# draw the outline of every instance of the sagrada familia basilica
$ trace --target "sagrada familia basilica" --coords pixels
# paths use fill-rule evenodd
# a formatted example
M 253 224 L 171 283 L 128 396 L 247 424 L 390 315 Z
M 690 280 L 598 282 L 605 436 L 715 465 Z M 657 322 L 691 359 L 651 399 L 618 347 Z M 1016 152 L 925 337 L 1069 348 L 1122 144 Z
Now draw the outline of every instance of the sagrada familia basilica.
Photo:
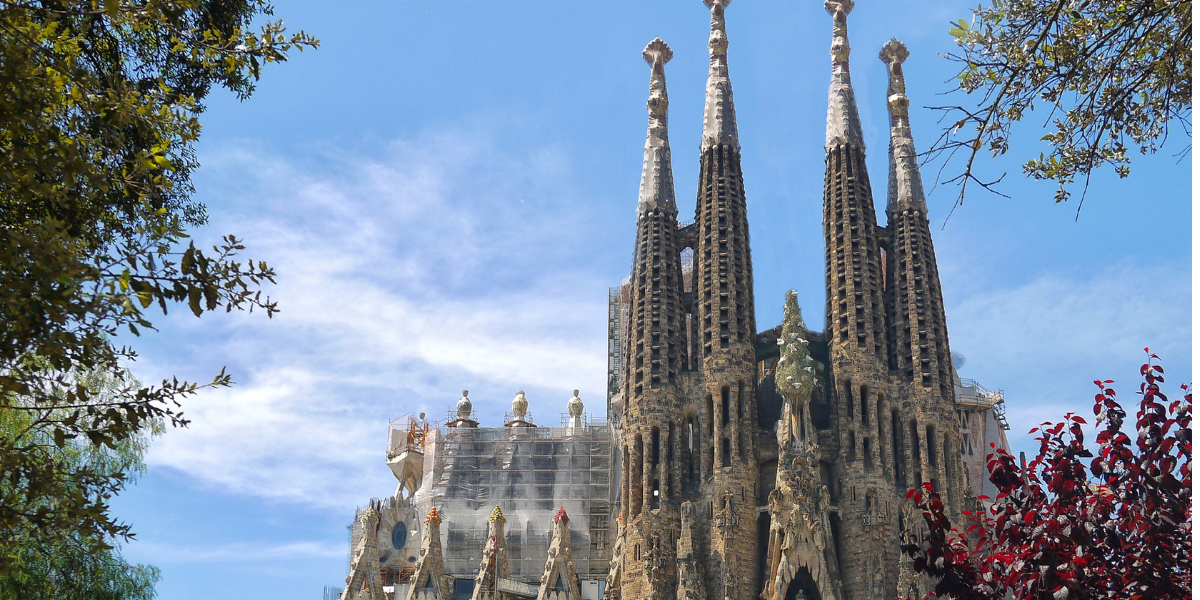
M 610 391 L 604 418 L 588 417 L 576 390 L 558 427 L 537 426 L 520 391 L 502 428 L 480 426 L 467 391 L 443 423 L 410 416 L 390 425 L 387 462 L 400 483 L 394 496 L 359 509 L 352 531 L 350 569 L 342 599 L 473 600 L 532 598 L 543 600 L 875 600 L 921 596 L 922 588 L 900 552 L 899 533 L 917 524 L 903 496 L 926 481 L 939 491 L 953 515 L 990 490 L 982 464 L 991 444 L 1006 446 L 1003 395 L 959 378 L 950 349 L 942 292 L 912 132 L 902 66 L 910 52 L 895 38 L 878 51 L 888 73 L 887 104 L 891 122 L 885 226 L 878 223 L 850 70 L 847 22 L 854 0 L 824 0 L 832 21 L 832 76 L 828 102 L 823 212 L 826 298 L 824 331 L 806 328 L 794 293 L 787 294 L 783 324 L 760 333 L 756 328 L 749 230 L 725 28 L 726 0 L 703 0 L 711 12 L 710 55 L 694 223 L 680 224 L 672 175 L 665 68 L 673 54 L 667 43 L 655 38 L 642 53 L 650 68 L 649 122 L 639 196 L 632 271 L 624 284 L 610 292 Z

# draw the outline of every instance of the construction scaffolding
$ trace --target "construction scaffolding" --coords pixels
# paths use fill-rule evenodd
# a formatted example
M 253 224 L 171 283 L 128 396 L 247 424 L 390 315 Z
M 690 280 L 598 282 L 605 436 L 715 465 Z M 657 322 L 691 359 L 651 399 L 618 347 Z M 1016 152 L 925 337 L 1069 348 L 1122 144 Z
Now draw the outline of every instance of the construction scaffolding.
M 612 419 L 612 398 L 619 393 L 621 386 L 621 365 L 624 341 L 623 332 L 627 330 L 627 325 L 629 318 L 629 283 L 627 278 L 619 287 L 609 287 L 608 300 L 608 364 L 606 404 L 607 408 L 606 417 Z
M 975 494 L 994 497 L 997 492 L 996 486 L 989 481 L 986 465 L 986 456 L 993 452 L 992 447 L 1010 449 L 1006 435 L 1009 425 L 1005 417 L 1005 403 L 1003 390 L 988 390 L 972 379 L 959 379 L 956 374 L 954 387 L 957 410 L 962 438 L 962 459 Z
M 499 506 L 507 519 L 506 536 L 512 580 L 535 584 L 542 575 L 553 529 L 552 517 L 559 506 L 563 507 L 572 520 L 571 539 L 576 570 L 581 579 L 603 580 L 608 572 L 611 555 L 613 507 L 617 492 L 613 471 L 613 444 L 607 420 L 590 416 L 583 427 L 487 427 L 431 428 L 425 444 L 423 481 L 413 499 L 421 515 L 435 505 L 443 515 L 444 557 L 446 572 L 456 578 L 472 578 L 477 573 L 488 532 L 488 520 L 493 508 Z
M 961 385 L 955 385 L 955 394 L 956 404 L 961 408 L 984 409 L 992 409 L 1002 429 L 1008 430 L 1009 426 L 1005 418 L 1004 395 L 1003 390 L 989 390 L 980 385 L 977 381 L 970 379 L 960 379 Z

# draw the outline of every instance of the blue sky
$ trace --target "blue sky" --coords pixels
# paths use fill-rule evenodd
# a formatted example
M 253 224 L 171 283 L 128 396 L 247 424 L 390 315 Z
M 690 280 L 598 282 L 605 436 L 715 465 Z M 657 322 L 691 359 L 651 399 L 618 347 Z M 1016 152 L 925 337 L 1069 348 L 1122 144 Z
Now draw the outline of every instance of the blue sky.
M 439 419 L 467 388 L 484 423 L 497 423 L 517 388 L 526 390 L 535 420 L 556 423 L 574 387 L 592 412 L 603 412 L 606 289 L 628 273 L 646 117 L 649 71 L 639 53 L 657 35 L 673 46 L 674 59 L 666 68 L 677 198 L 685 219 L 693 210 L 707 60 L 708 13 L 699 0 L 581 3 L 279 2 L 278 17 L 321 38 L 323 47 L 266 70 L 257 93 L 245 103 L 220 92 L 209 98 L 195 186 L 212 219 L 195 237 L 207 242 L 231 232 L 247 240 L 247 256 L 268 261 L 280 274 L 270 292 L 284 312 L 269 320 L 259 313 L 192 317 L 181 310 L 162 320 L 159 333 L 131 341 L 143 355 L 134 370 L 147 382 L 174 375 L 202 381 L 227 365 L 238 385 L 187 401 L 191 427 L 167 432 L 149 451 L 149 472 L 114 504 L 139 535 L 125 556 L 163 569 L 162 599 L 313 598 L 345 576 L 348 524 L 357 505 L 393 493 L 396 484 L 382 460 L 388 419 L 422 410 Z M 952 346 L 967 358 L 961 374 L 1005 391 L 1016 449 L 1033 450 L 1025 431 L 1042 421 L 1089 409 L 1093 379 L 1110 377 L 1130 400 L 1145 345 L 1163 355 L 1170 387 L 1191 380 L 1191 160 L 1176 164 L 1177 139 L 1158 155 L 1136 158 L 1129 179 L 1099 173 L 1077 222 L 1074 207 L 1052 203 L 1053 186 L 1021 179 L 1019 164 L 1038 150 L 1037 119 L 1029 119 L 1010 156 L 984 162 L 985 173 L 1009 172 L 1002 198 L 974 190 L 947 222 L 952 189 L 931 190 L 933 167 L 924 170 Z M 824 283 L 820 220 L 830 20 L 818 1 L 739 1 L 728 9 L 729 60 L 739 120 L 760 331 L 779 323 L 784 291 L 796 288 L 809 325 L 823 322 Z M 953 51 L 948 21 L 969 16 L 970 2 L 860 1 L 849 19 L 851 65 L 879 213 L 886 197 L 886 72 L 876 56 L 884 41 L 898 36 L 913 52 L 905 67 L 917 147 L 927 147 L 937 135 L 937 113 L 920 107 L 960 102 L 946 92 L 955 67 L 936 53 Z

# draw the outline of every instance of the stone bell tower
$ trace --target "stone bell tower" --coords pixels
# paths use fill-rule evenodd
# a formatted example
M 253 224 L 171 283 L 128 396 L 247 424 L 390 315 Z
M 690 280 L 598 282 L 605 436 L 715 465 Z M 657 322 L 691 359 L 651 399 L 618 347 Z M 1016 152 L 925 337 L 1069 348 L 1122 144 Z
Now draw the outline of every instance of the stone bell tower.
M 647 105 L 649 121 L 637 213 L 636 237 L 631 282 L 631 311 L 626 346 L 622 417 L 622 509 L 623 529 L 620 592 L 622 598 L 637 600 L 662 597 L 662 590 L 674 589 L 676 573 L 674 540 L 679 522 L 677 471 L 671 468 L 677 434 L 673 424 L 682 410 L 681 382 L 686 356 L 686 334 L 682 301 L 683 279 L 677 235 L 678 227 L 667 128 L 668 100 L 663 66 L 672 58 L 672 50 L 658 37 L 646 47 L 642 55 L 651 68 L 650 96 Z
M 711 439 L 711 455 L 703 458 L 704 480 L 712 479 L 708 490 L 711 521 L 708 533 L 707 595 L 712 600 L 753 598 L 757 561 L 755 535 L 757 473 L 755 438 L 757 423 L 755 342 L 756 338 L 752 272 L 746 204 L 735 110 L 727 60 L 728 42 L 725 26 L 725 12 L 729 0 L 704 0 L 712 15 L 709 42 L 710 68 L 707 81 L 696 210 L 697 241 L 695 250 L 699 364 L 703 396 L 700 401 Z
M 886 66 L 889 78 L 887 103 L 890 117 L 889 190 L 887 209 L 889 234 L 887 274 L 893 361 L 897 377 L 904 392 L 904 422 L 899 427 L 906 453 L 904 463 L 908 468 L 896 468 L 898 488 L 914 487 L 925 481 L 934 483 L 947 505 L 949 514 L 956 515 L 964 508 L 963 495 L 966 486 L 960 456 L 961 439 L 956 411 L 946 317 L 925 199 L 908 113 L 909 104 L 902 68 L 910 53 L 902 42 L 893 38 L 882 49 L 879 56 Z
M 826 0 L 824 6 L 833 18 L 832 73 L 828 107 L 825 169 L 824 218 L 827 286 L 826 333 L 829 348 L 831 397 L 835 405 L 831 443 L 836 511 L 829 515 L 845 598 L 882 600 L 894 596 L 898 554 L 896 539 L 899 500 L 885 473 L 890 410 L 896 394 L 889 376 L 887 332 L 881 248 L 881 237 L 865 162 L 865 149 L 849 69 L 850 46 L 847 31 L 847 17 L 854 6 L 853 0 Z

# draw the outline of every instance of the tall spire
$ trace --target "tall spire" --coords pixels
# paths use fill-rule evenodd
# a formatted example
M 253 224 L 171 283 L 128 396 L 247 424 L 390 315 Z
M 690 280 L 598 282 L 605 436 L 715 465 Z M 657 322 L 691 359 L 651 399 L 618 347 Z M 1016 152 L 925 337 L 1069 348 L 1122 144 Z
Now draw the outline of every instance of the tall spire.
M 731 0 L 703 0 L 711 12 L 711 30 L 709 42 L 710 70 L 707 82 L 703 133 L 701 149 L 705 150 L 715 145 L 724 143 L 738 148 L 738 137 L 732 89 L 728 71 L 727 57 L 728 39 L 726 35 L 724 12 Z
M 667 127 L 668 98 L 665 81 L 664 66 L 673 56 L 671 49 L 662 39 L 656 38 L 647 45 L 642 54 L 643 58 L 651 67 L 650 95 L 647 104 L 649 121 L 638 207 L 639 214 L 648 207 L 675 210 L 675 201 Z
M 909 51 L 901 41 L 893 38 L 883 46 L 878 56 L 887 66 L 889 77 L 887 101 L 891 125 L 889 156 L 889 192 L 887 209 L 890 213 L 897 208 L 915 208 L 925 213 L 926 209 L 924 193 L 908 115 L 909 100 L 906 94 L 902 65 L 909 55 Z
M 860 122 L 850 77 L 849 66 L 850 46 L 847 33 L 846 17 L 854 9 L 854 0 L 825 0 L 824 6 L 833 18 L 833 36 L 831 48 L 832 68 L 832 78 L 829 92 L 826 147 L 827 151 L 837 143 L 856 144 L 862 147 L 863 141 Z
M 646 47 L 643 56 L 652 69 L 650 95 L 648 103 L 649 123 L 638 208 L 633 262 L 630 280 L 630 307 L 624 359 L 623 393 L 618 405 L 621 428 L 622 459 L 623 565 L 639 565 L 621 572 L 620 595 L 626 598 L 649 598 L 669 583 L 675 573 L 674 550 L 662 542 L 670 535 L 668 516 L 675 511 L 681 489 L 667 458 L 680 430 L 673 420 L 682 414 L 680 388 L 686 366 L 686 322 L 683 310 L 683 279 L 669 145 L 667 139 L 667 97 L 663 66 L 672 57 L 671 49 L 657 37 Z M 642 550 L 648 562 L 642 563 Z
M 701 479 L 712 482 L 711 497 L 721 509 L 709 513 L 705 572 L 708 597 L 742 600 L 756 596 L 753 568 L 757 549 L 753 544 L 757 517 L 755 502 L 744 494 L 759 481 L 756 456 L 757 404 L 753 401 L 757 374 L 756 352 L 757 330 L 754 313 L 753 282 L 746 199 L 731 88 L 726 60 L 725 9 L 729 0 L 705 0 L 712 16 L 709 46 L 711 62 L 707 88 L 696 207 L 695 304 L 693 315 L 703 393 L 696 413 L 709 415 L 702 446 Z M 695 592 L 698 586 L 680 584 L 684 594 Z

